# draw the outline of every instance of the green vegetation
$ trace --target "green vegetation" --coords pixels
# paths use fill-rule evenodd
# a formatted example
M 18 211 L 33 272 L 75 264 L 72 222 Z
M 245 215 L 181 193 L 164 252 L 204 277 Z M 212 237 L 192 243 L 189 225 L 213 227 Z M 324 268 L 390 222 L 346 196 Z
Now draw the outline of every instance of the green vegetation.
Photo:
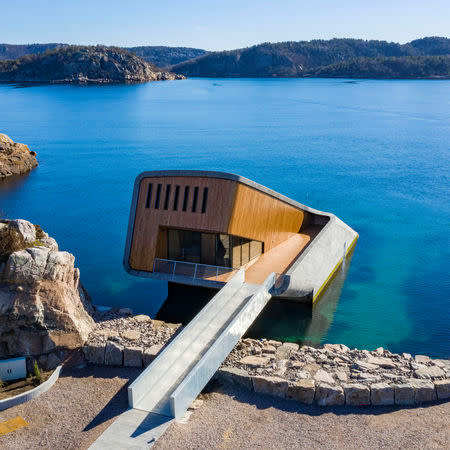
M 6 262 L 10 254 L 16 251 L 22 250 L 28 247 L 27 246 L 21 234 L 16 230 L 10 227 L 4 227 L 0 229 L 0 262 Z
M 248 48 L 222 52 L 214 52 L 174 66 L 173 71 L 189 76 L 220 77 L 293 77 L 316 76 L 346 76 L 350 68 L 357 77 L 388 78 L 390 70 L 395 78 L 401 77 L 410 78 L 437 77 L 446 78 L 450 76 L 447 60 L 450 54 L 450 39 L 438 37 L 430 37 L 412 41 L 406 44 L 391 43 L 384 41 L 370 41 L 354 39 L 337 39 L 274 43 L 265 43 Z M 442 59 L 420 58 L 425 56 L 441 56 Z M 351 68 L 346 66 L 346 62 L 352 62 Z M 429 63 L 431 68 L 420 67 Z M 369 64 L 369 60 L 373 60 L 374 64 Z M 359 63 L 361 70 L 357 71 Z
M 0 60 L 11 59 L 15 59 L 21 57 L 25 55 L 42 53 L 50 49 L 50 50 L 67 46 L 67 44 L 53 43 L 48 43 L 44 44 L 28 44 L 24 45 L 8 44 L 0 44 Z
M 174 65 L 203 55 L 209 52 L 201 49 L 183 47 L 152 46 L 151 46 L 141 46 L 137 47 L 125 48 L 134 53 L 146 61 L 154 64 L 158 67 L 165 67 Z
M 35 378 L 37 386 L 38 385 L 42 383 L 42 381 L 43 381 L 41 372 L 39 368 L 36 360 L 34 360 L 33 365 L 33 370 L 32 374 Z
M 417 79 L 448 78 L 450 75 L 450 56 L 447 55 L 443 56 L 412 56 L 381 58 L 359 58 L 319 68 L 311 72 L 311 76 L 321 77 L 348 78 L 381 78 L 388 79 L 401 78 L 405 79 L 410 78 Z
M 95 46 L 68 46 L 55 49 L 48 49 L 41 53 L 23 56 L 17 59 L 0 61 L 0 81 L 33 82 L 118 82 L 116 83 L 151 81 L 158 79 L 174 79 L 173 74 L 161 72 L 155 65 L 147 63 L 143 59 L 128 51 L 117 47 Z
M 39 241 L 45 238 L 45 233 L 40 225 L 36 225 L 36 224 L 34 225 L 36 232 L 36 239 Z
M 6 262 L 11 254 L 17 251 L 23 250 L 27 248 L 46 245 L 42 241 L 45 237 L 45 233 L 39 225 L 35 225 L 36 233 L 36 240 L 32 243 L 26 244 L 21 233 L 17 230 L 11 227 L 7 226 L 0 229 L 0 262 Z M 6 224 L 9 222 L 0 220 L 0 223 L 4 223 Z
M 122 48 L 134 53 L 147 62 L 155 64 L 158 67 L 164 67 L 173 65 L 209 53 L 204 50 L 200 49 L 185 47 L 149 46 L 138 46 L 136 47 Z M 0 60 L 14 59 L 22 57 L 26 55 L 32 55 L 42 53 L 48 50 L 53 50 L 70 46 L 68 44 L 56 43 L 48 43 L 46 44 L 30 44 L 26 45 L 4 44 L 0 44 Z
M 17 59 L 0 61 L 0 81 L 111 81 L 117 82 L 132 81 L 145 81 L 152 78 L 151 71 L 159 71 L 158 67 L 170 67 L 174 72 L 189 76 L 208 77 L 343 77 L 366 78 L 449 78 L 450 39 L 443 37 L 426 37 L 403 44 L 378 40 L 344 39 L 318 40 L 293 42 L 267 43 L 237 50 L 208 53 L 204 50 L 184 47 L 144 46 L 125 48 L 97 46 L 93 47 L 71 46 L 64 44 L 36 44 L 20 46 L 0 44 L 0 59 L 21 57 Z M 148 63 L 148 69 L 142 65 Z

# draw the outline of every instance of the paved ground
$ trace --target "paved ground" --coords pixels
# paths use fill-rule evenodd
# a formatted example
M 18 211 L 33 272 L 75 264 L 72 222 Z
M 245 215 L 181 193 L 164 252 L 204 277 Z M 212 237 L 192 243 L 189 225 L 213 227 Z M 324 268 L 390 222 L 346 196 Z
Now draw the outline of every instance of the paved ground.
M 187 424 L 174 423 L 156 443 L 154 450 L 171 449 L 301 449 L 306 448 L 319 449 L 371 449 L 380 448 L 399 449 L 450 448 L 450 402 L 419 408 L 408 409 L 376 408 L 336 408 L 332 410 L 311 406 L 302 406 L 289 401 L 243 392 L 224 391 L 207 394 L 203 405 L 192 415 Z
M 0 449 L 4 450 L 35 449 L 86 449 L 112 422 L 115 417 L 126 409 L 128 405 L 126 387 L 129 380 L 135 378 L 142 370 L 136 369 L 93 367 L 82 369 L 76 369 L 66 370 L 54 386 L 48 391 L 39 397 L 27 403 L 0 412 L 0 423 L 17 416 L 22 416 L 30 425 L 0 437 Z
M 295 403 L 245 392 L 225 390 L 216 386 L 213 392 L 203 396 L 205 401 L 192 415 L 186 424 L 173 424 L 156 444 L 154 449 L 245 449 L 330 448 L 450 448 L 450 402 L 420 408 L 406 409 L 378 408 L 336 408 L 332 410 L 299 405 Z M 30 449 L 86 449 L 127 406 L 126 384 L 141 372 L 136 369 L 112 368 L 90 368 L 81 370 L 73 369 L 64 374 L 51 390 L 31 402 L 0 412 L 0 422 L 20 415 L 29 422 L 29 426 L 0 437 L 0 448 L 5 450 Z

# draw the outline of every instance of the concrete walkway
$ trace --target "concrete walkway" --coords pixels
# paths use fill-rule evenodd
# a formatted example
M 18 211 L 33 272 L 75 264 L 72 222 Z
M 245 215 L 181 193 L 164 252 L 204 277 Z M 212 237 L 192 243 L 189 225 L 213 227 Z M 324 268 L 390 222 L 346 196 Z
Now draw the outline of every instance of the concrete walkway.
M 104 431 L 94 443 L 88 448 L 92 450 L 120 450 L 124 449 L 135 450 L 139 450 L 151 448 L 156 441 L 166 430 L 173 421 L 173 419 L 161 415 L 135 409 L 129 409 L 118 417 L 108 429 Z

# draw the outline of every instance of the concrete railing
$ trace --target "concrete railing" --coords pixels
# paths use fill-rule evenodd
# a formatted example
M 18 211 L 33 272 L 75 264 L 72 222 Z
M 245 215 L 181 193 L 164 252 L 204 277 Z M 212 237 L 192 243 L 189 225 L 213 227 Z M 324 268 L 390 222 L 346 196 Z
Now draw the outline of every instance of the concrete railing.
M 170 397 L 170 404 L 173 417 L 178 420 L 182 417 L 187 409 L 211 378 L 248 328 L 253 322 L 262 310 L 271 297 L 270 291 L 274 285 L 277 276 L 273 272 L 244 305 L 217 338 L 207 351 L 180 384 Z
M 206 326 L 213 323 L 214 316 L 219 315 L 225 304 L 240 288 L 244 282 L 245 275 L 243 270 L 239 270 L 236 274 L 213 298 L 166 348 L 159 355 L 153 362 L 128 388 L 129 403 L 131 407 L 141 409 L 148 410 L 156 404 L 157 400 L 162 398 L 165 389 L 176 381 L 186 367 L 181 364 L 182 360 L 187 358 L 189 354 L 187 350 L 192 351 L 200 332 L 203 332 Z M 145 404 L 142 403 L 145 397 Z
M 62 366 L 58 366 L 47 380 L 38 386 L 28 391 L 6 399 L 0 400 L 0 411 L 4 410 L 17 405 L 24 403 L 33 399 L 39 396 L 45 392 L 49 389 L 55 384 L 59 377 L 60 373 L 62 369 Z

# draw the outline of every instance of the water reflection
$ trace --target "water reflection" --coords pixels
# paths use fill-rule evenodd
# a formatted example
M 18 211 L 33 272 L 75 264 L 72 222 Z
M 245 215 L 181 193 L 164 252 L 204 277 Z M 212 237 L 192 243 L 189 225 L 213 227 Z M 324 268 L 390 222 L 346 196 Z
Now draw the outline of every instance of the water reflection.
M 320 300 L 314 308 L 304 304 L 276 299 L 271 299 L 264 309 L 246 333 L 246 337 L 272 339 L 316 346 L 320 344 L 325 337 L 332 323 L 342 289 L 351 262 L 352 254 L 332 281 Z M 163 304 L 157 314 L 156 319 L 172 322 L 187 324 L 207 303 L 217 291 L 210 289 L 186 286 L 169 283 L 167 300 Z
M 0 195 L 4 195 L 9 194 L 18 189 L 25 183 L 27 179 L 30 175 L 30 171 L 22 175 L 16 175 L 10 176 L 0 180 Z
M 302 344 L 316 346 L 320 344 L 325 337 L 333 321 L 334 316 L 344 283 L 351 263 L 352 255 L 350 255 L 314 308 L 306 305 L 289 301 L 274 299 L 270 301 L 246 333 L 246 337 L 273 339 L 283 341 L 295 342 Z
M 180 285 L 168 282 L 168 296 L 166 300 L 162 305 L 158 311 L 155 318 L 158 320 L 163 320 L 167 322 L 187 324 L 209 301 L 217 292 L 217 290 L 199 287 Z

